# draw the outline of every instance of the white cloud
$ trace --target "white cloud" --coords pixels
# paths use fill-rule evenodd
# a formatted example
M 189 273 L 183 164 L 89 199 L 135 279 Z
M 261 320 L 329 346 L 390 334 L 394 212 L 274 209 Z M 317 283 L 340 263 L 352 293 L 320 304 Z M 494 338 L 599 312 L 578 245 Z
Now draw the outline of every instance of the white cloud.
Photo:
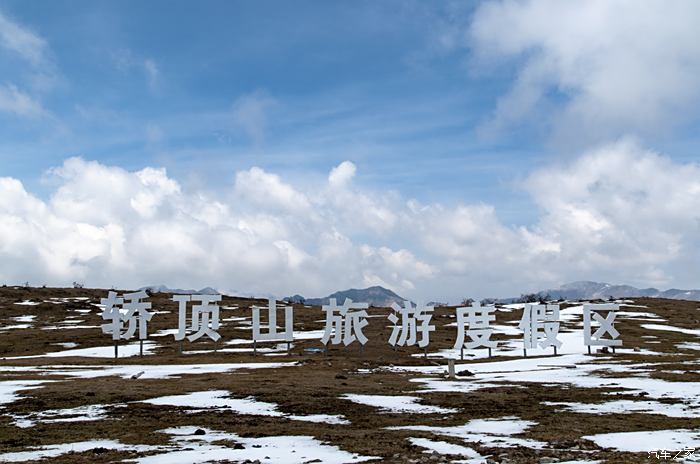
M 15 22 L 0 12 L 0 47 L 15 53 L 24 60 L 34 66 L 38 66 L 44 63 L 47 46 L 46 41 L 40 36 Z
M 678 164 L 668 158 L 642 148 L 632 140 L 623 140 L 591 151 L 581 158 L 567 166 L 544 169 L 532 175 L 528 183 L 528 189 L 545 212 L 540 220 L 538 234 L 557 244 L 557 260 L 563 266 L 583 271 L 601 269 L 611 274 L 624 272 L 628 279 L 664 286 L 672 284 L 676 281 L 692 284 L 692 269 L 680 265 L 687 259 L 697 259 L 700 227 L 700 167 L 696 164 Z
M 333 187 L 322 182 L 316 185 L 294 185 L 258 167 L 238 172 L 230 191 L 218 196 L 185 190 L 162 169 L 148 168 L 134 172 L 73 157 L 49 172 L 56 186 L 45 202 L 33 195 L 16 179 L 0 177 L 0 281 L 64 284 L 80 279 L 93 286 L 137 286 L 163 282 L 173 286 L 211 286 L 256 293 L 321 295 L 344 288 L 381 283 L 412 299 L 456 299 L 469 296 L 506 296 L 580 279 L 597 279 L 641 285 L 694 286 L 700 241 L 700 165 L 680 163 L 640 147 L 635 141 L 623 140 L 586 153 L 572 162 L 539 169 L 526 178 L 525 189 L 537 206 L 531 226 L 507 226 L 499 220 L 496 208 L 487 204 L 462 204 L 451 208 L 437 204 L 422 205 L 389 192 Z
M 40 102 L 11 84 L 0 85 L 0 112 L 4 112 L 12 114 L 19 117 L 23 117 L 33 119 L 37 119 L 48 115 L 48 113 L 44 108 Z
M 700 29 L 696 26 L 700 13 L 700 3 L 691 0 L 638 2 L 625 0 L 597 0 L 582 2 L 570 2 L 554 0 L 501 1 L 483 3 L 475 12 L 468 33 L 468 42 L 481 64 L 509 60 L 517 65 L 517 76 L 511 88 L 499 101 L 493 116 L 483 128 L 487 133 L 499 132 L 518 124 L 544 120 L 563 140 L 602 141 L 623 133 L 655 134 L 681 124 L 698 115 L 697 106 L 700 101 Z
M 249 170 L 236 173 L 235 193 L 241 198 L 253 205 L 264 207 L 274 210 L 280 210 L 291 213 L 303 214 L 310 213 L 311 205 L 306 196 L 281 180 L 279 176 L 268 173 L 258 167 L 254 167 Z
M 343 161 L 342 163 L 332 169 L 328 177 L 329 184 L 334 187 L 341 187 L 347 185 L 351 181 L 354 176 L 356 172 L 356 167 L 353 162 L 347 161 Z
M 11 19 L 0 11 L 0 52 L 7 51 L 10 58 L 19 58 L 19 62 L 2 60 L 0 66 L 15 68 L 22 74 L 22 85 L 18 86 L 11 82 L 0 83 L 0 112 L 8 113 L 20 118 L 37 119 L 51 116 L 50 112 L 43 107 L 40 96 L 52 90 L 60 81 L 60 77 L 50 57 L 48 44 L 45 39 L 35 32 Z

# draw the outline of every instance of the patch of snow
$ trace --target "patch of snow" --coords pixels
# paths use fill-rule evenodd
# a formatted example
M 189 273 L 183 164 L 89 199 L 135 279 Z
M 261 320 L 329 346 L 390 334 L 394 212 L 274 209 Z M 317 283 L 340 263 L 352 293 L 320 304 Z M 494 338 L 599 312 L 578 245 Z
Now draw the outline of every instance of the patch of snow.
M 309 331 L 297 331 L 293 332 L 294 341 L 299 340 L 307 340 L 320 339 L 323 337 L 325 330 L 311 330 Z
M 11 325 L 2 327 L 1 326 L 0 331 L 12 330 L 17 329 L 27 329 L 32 327 L 32 325 L 30 324 L 14 324 L 16 325 Z
M 673 404 L 669 404 L 652 401 L 639 401 L 621 400 L 602 403 L 594 403 L 586 404 L 582 403 L 552 402 L 544 402 L 543 404 L 550 406 L 560 406 L 565 409 L 572 412 L 594 414 L 616 414 L 637 413 L 658 414 L 670 417 L 689 418 L 700 418 L 700 407 L 685 406 L 679 403 Z
M 490 384 L 494 382 L 569 384 L 584 388 L 617 388 L 628 393 L 637 393 L 644 392 L 649 395 L 649 399 L 681 399 L 693 406 L 700 406 L 700 382 L 674 382 L 656 378 L 642 377 L 649 374 L 649 364 L 642 364 L 591 362 L 595 358 L 580 354 L 543 358 L 524 358 L 502 361 L 483 362 L 463 364 L 454 366 L 456 371 L 467 369 L 475 375 L 464 381 L 453 381 L 434 379 L 413 379 L 414 381 L 427 382 L 430 391 L 471 391 L 481 388 L 483 383 Z M 395 371 L 414 372 L 425 374 L 444 374 L 446 366 L 394 366 L 388 369 Z M 610 376 L 609 373 L 625 373 L 625 377 Z M 608 376 L 599 375 L 596 371 L 608 371 Z M 599 358 L 594 361 L 602 361 L 610 358 Z
M 700 343 L 692 342 L 684 342 L 686 343 L 682 343 L 675 345 L 677 349 L 696 350 L 700 350 Z
M 35 461 L 44 459 L 57 457 L 68 453 L 75 452 L 79 453 L 91 450 L 97 448 L 102 448 L 112 450 L 150 451 L 156 448 L 150 446 L 140 445 L 136 446 L 123 444 L 114 440 L 93 440 L 89 441 L 35 447 L 32 451 L 28 451 L 0 454 L 0 462 L 20 462 Z
M 677 429 L 673 430 L 665 430 L 600 434 L 581 437 L 592 441 L 601 447 L 615 449 L 619 451 L 632 452 L 645 452 L 664 449 L 669 450 L 677 449 L 682 449 L 686 447 L 696 448 L 700 448 L 700 429 L 691 430 L 685 429 Z
M 350 424 L 347 420 L 340 416 L 318 414 L 314 415 L 298 415 L 286 414 L 278 410 L 277 404 L 257 400 L 253 397 L 239 398 L 229 398 L 230 392 L 223 390 L 215 390 L 213 391 L 202 391 L 179 395 L 160 397 L 142 401 L 143 403 L 192 408 L 187 412 L 199 412 L 206 409 L 216 409 L 220 411 L 230 411 L 239 414 L 279 417 L 310 422 L 322 422 L 332 424 Z
M 442 441 L 435 441 L 423 438 L 409 438 L 409 440 L 413 445 L 428 449 L 425 453 L 434 452 L 445 455 L 459 455 L 474 459 L 479 459 L 473 463 L 480 462 L 486 463 L 485 457 L 480 455 L 480 454 L 471 448 L 453 444 Z
M 20 381 L 0 381 L 0 405 L 11 403 L 19 399 L 21 397 L 16 393 L 20 391 L 41 388 L 44 381 L 34 380 L 22 380 Z
M 107 413 L 107 405 L 89 405 L 63 409 L 53 410 L 48 410 L 26 414 L 16 415 L 12 415 L 13 421 L 17 427 L 24 428 L 32 427 L 39 422 L 45 423 L 68 422 L 104 420 Z
M 65 365 L 47 366 L 0 366 L 0 372 L 7 372 L 11 373 L 24 372 L 45 375 L 65 376 L 79 378 L 93 378 L 109 376 L 117 376 L 127 379 L 138 373 L 143 372 L 139 379 L 161 379 L 176 378 L 184 375 L 222 373 L 245 369 L 257 369 L 287 367 L 296 366 L 294 362 L 260 363 L 253 362 L 251 363 L 224 363 L 202 364 L 158 365 L 154 364 L 113 366 L 109 365 L 101 366 Z
M 524 303 L 514 303 L 512 304 L 500 305 L 501 308 L 511 309 L 524 309 L 525 305 Z
M 61 346 L 61 347 L 69 349 L 70 348 L 74 348 L 78 346 L 78 344 L 73 342 L 59 342 L 57 343 L 52 343 L 52 345 Z
M 83 357 L 110 358 L 114 358 L 114 346 L 102 346 L 98 347 L 92 347 L 66 350 L 48 353 L 41 355 L 10 357 L 4 359 L 20 359 L 39 358 L 46 357 L 50 358 L 57 357 Z M 124 358 L 138 356 L 140 351 L 139 342 L 126 345 L 120 345 L 118 351 L 118 358 Z M 153 351 L 157 346 L 151 342 L 145 341 L 143 345 L 143 355 L 149 355 L 154 354 Z
M 242 462 L 246 460 L 293 464 L 313 461 L 318 463 L 337 464 L 352 462 L 361 462 L 379 458 L 346 452 L 335 446 L 326 444 L 308 436 L 278 436 L 254 438 L 242 437 L 236 434 L 204 429 L 204 435 L 193 435 L 197 427 L 179 427 L 162 430 L 161 432 L 171 434 L 174 441 L 180 449 L 164 453 L 139 458 L 133 461 L 142 464 L 190 464 L 226 461 Z M 219 441 L 233 441 L 242 445 L 242 450 L 213 443 Z
M 67 325 L 41 327 L 41 330 L 57 330 L 78 329 L 98 329 L 102 327 L 98 325 L 74 325 L 66 324 Z
M 279 354 L 286 354 L 287 348 L 287 343 L 278 343 L 273 347 L 261 347 L 259 343 L 273 343 L 271 342 L 259 342 L 255 350 L 253 346 L 240 348 L 221 348 L 215 351 L 222 353 L 252 353 L 256 350 L 258 353 Z M 199 350 L 183 351 L 182 355 L 193 355 L 214 353 L 215 349 L 207 349 L 205 350 Z M 290 343 L 290 349 L 294 347 L 294 343 Z M 252 345 L 252 339 L 247 341 Z
M 459 438 L 466 442 L 480 442 L 483 446 L 504 447 L 513 447 L 522 446 L 537 449 L 542 449 L 548 444 L 534 440 L 517 438 L 512 436 L 523 432 L 537 423 L 520 419 L 516 417 L 504 417 L 496 419 L 483 419 L 471 420 L 467 424 L 460 426 L 403 426 L 389 427 L 390 430 L 405 430 L 418 431 Z
M 174 335 L 178 333 L 180 329 L 164 329 L 156 331 L 152 334 L 148 335 L 151 337 L 160 337 Z
M 700 329 L 691 329 L 681 328 L 673 326 L 656 324 L 642 324 L 641 327 L 646 329 L 653 330 L 668 331 L 681 333 L 691 335 L 700 336 Z
M 353 402 L 378 408 L 384 412 L 395 413 L 439 414 L 449 414 L 458 412 L 458 409 L 448 408 L 444 408 L 436 406 L 419 404 L 420 398 L 412 396 L 367 395 L 355 394 L 346 394 L 340 398 L 348 399 Z
M 415 378 L 410 380 L 411 382 L 415 382 L 423 384 L 423 388 L 417 391 L 420 393 L 444 392 L 469 393 L 485 388 L 495 388 L 507 386 L 510 387 L 519 387 L 515 385 L 506 385 L 493 383 L 477 382 L 472 382 L 468 380 L 456 381 L 445 380 L 438 378 Z
M 623 311 L 617 311 L 618 317 L 622 316 L 626 318 L 632 318 L 630 319 L 641 318 L 660 320 L 664 320 L 661 317 L 654 313 L 648 312 Z

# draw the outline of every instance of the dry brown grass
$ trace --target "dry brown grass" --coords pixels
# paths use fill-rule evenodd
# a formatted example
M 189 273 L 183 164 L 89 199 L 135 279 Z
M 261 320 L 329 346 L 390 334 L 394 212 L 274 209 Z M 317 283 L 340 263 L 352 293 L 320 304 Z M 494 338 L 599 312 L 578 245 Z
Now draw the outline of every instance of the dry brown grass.
M 339 398 L 346 393 L 381 394 L 410 394 L 421 386 L 410 379 L 421 375 L 394 372 L 382 368 L 391 365 L 445 364 L 445 360 L 423 359 L 415 348 L 393 350 L 386 342 L 390 331 L 384 318 L 372 318 L 365 332 L 371 340 L 362 352 L 356 347 L 331 349 L 328 355 L 309 353 L 304 349 L 321 347 L 318 340 L 297 341 L 288 356 L 270 357 L 241 353 L 208 352 L 196 355 L 180 355 L 172 335 L 156 339 L 159 346 L 155 355 L 114 360 L 90 358 L 33 358 L 1 361 L 3 366 L 154 364 L 261 362 L 287 361 L 301 364 L 285 368 L 235 371 L 230 373 L 191 375 L 168 379 L 125 379 L 117 377 L 99 377 L 94 379 L 54 378 L 42 388 L 24 391 L 20 400 L 7 404 L 0 419 L 0 452 L 19 451 L 35 446 L 107 438 L 134 444 L 167 444 L 169 437 L 157 431 L 182 424 L 233 432 L 242 436 L 307 435 L 338 446 L 347 451 L 382 457 L 385 462 L 421 462 L 432 458 L 404 438 L 420 436 L 472 447 L 495 462 L 539 462 L 541 458 L 572 459 L 598 459 L 607 462 L 643 462 L 647 453 L 620 453 L 600 448 L 580 437 L 597 433 L 700 427 L 700 420 L 649 414 L 575 414 L 544 406 L 540 402 L 599 402 L 612 399 L 641 399 L 624 391 L 532 383 L 481 389 L 471 393 L 420 393 L 424 403 L 459 409 L 458 413 L 446 415 L 389 414 Z M 93 304 L 106 295 L 106 289 L 2 288 L 0 292 L 0 324 L 8 326 L 10 317 L 36 314 L 32 328 L 10 330 L 0 334 L 0 358 L 35 355 L 63 349 L 55 343 L 78 342 L 81 348 L 109 345 L 110 339 L 98 329 L 40 330 L 64 321 L 68 315 L 79 315 L 84 325 L 98 325 L 103 322 Z M 351 425 L 328 425 L 210 410 L 190 415 L 181 408 L 149 405 L 137 402 L 152 397 L 215 389 L 228 390 L 233 397 L 251 396 L 278 404 L 281 411 L 296 414 L 341 414 L 351 421 Z M 492 448 L 426 433 L 386 429 L 398 425 L 461 425 L 473 419 L 515 416 L 538 423 L 522 437 L 550 442 L 552 449 Z M 626 347 L 641 347 L 665 354 L 651 357 L 633 353 L 616 355 L 616 360 L 627 362 L 654 362 L 652 376 L 677 382 L 700 381 L 700 375 L 683 362 L 698 360 L 697 351 L 677 352 L 676 343 L 692 341 L 697 337 L 673 332 L 657 332 L 658 340 L 646 339 L 638 321 L 625 320 L 618 325 Z M 124 404 L 110 410 L 108 419 L 94 422 L 40 423 L 31 428 L 16 428 L 10 416 L 51 409 L 69 408 L 89 404 Z M 667 320 L 666 324 L 689 328 L 700 328 L 698 302 L 637 298 L 637 302 Z M 431 335 L 430 351 L 452 347 L 456 328 L 444 326 L 452 321 L 453 308 L 438 308 L 434 320 L 438 330 Z M 172 312 L 154 316 L 148 332 L 177 327 L 177 307 L 168 294 L 154 294 L 151 299 L 154 309 Z M 64 455 L 50 462 L 112 462 L 137 455 L 129 452 L 91 452 Z M 323 329 L 323 313 L 318 309 L 295 305 L 295 330 Z M 239 305 L 239 310 L 222 310 L 222 318 L 247 315 L 255 300 L 224 297 L 222 305 Z M 19 301 L 73 296 L 90 297 L 89 301 L 31 306 L 14 305 Z M 227 323 L 221 329 L 222 341 L 251 337 L 250 330 L 237 328 L 239 323 Z M 45 378 L 27 373 L 15 374 L 0 370 L 0 380 Z M 499 324 L 520 317 L 519 311 L 499 314 Z M 185 349 L 213 349 L 209 341 L 185 345 Z M 387 315 L 387 308 L 371 308 L 370 315 Z M 74 309 L 94 309 L 88 314 L 76 313 Z M 448 458 L 434 457 L 432 462 Z

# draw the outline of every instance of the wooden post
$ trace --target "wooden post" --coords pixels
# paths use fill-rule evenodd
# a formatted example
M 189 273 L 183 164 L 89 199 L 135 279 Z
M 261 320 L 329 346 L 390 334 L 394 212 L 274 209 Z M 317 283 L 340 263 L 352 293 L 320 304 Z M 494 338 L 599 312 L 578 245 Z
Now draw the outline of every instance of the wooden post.
M 115 340 L 114 343 L 114 356 L 115 360 L 118 359 L 118 340 Z
M 460 360 L 464 361 L 464 349 L 465 348 L 461 347 L 460 352 Z
M 138 341 L 140 342 L 140 349 L 139 356 L 142 357 L 143 357 L 143 340 Z
M 452 359 L 448 359 L 448 378 L 451 379 L 455 379 L 455 361 Z
M 492 356 L 492 350 L 489 346 L 488 348 L 488 357 L 491 358 Z

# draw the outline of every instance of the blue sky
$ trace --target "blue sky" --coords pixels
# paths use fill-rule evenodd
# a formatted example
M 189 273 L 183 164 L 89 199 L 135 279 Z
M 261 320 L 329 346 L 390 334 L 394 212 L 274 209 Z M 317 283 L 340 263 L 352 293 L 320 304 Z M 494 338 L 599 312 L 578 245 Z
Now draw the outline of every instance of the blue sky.
M 78 155 L 135 170 L 156 163 L 181 178 L 195 171 L 221 182 L 236 169 L 258 166 L 292 176 L 326 171 L 348 158 L 366 171 L 362 181 L 386 185 L 420 198 L 448 200 L 453 196 L 505 203 L 518 199 L 512 181 L 543 157 L 541 140 L 524 140 L 517 133 L 494 140 L 480 140 L 474 129 L 491 110 L 513 77 L 498 73 L 482 75 L 469 64 L 469 50 L 452 51 L 437 49 L 438 29 L 453 9 L 466 21 L 469 10 L 438 3 L 434 10 L 418 3 L 400 2 L 306 2 L 294 3 L 208 2 L 201 8 L 192 8 L 185 2 L 53 2 L 40 6 L 25 2 L 3 2 L 4 13 L 42 36 L 47 43 L 46 59 L 54 88 L 42 96 L 42 104 L 56 120 L 17 121 L 5 115 L 2 132 L 6 173 L 32 182 L 43 170 L 61 163 L 65 157 Z M 234 122 L 231 113 L 236 101 L 251 96 L 267 101 L 262 138 L 258 140 Z M 22 82 L 34 67 L 7 53 L 2 58 L 3 73 L 11 82 Z M 503 213 L 516 222 L 528 216 L 512 209 Z M 157 70 L 151 75 L 143 62 L 149 60 Z
M 62 224 L 61 232 L 88 223 L 98 235 L 118 226 L 133 263 L 147 259 L 136 243 L 156 218 L 184 228 L 182 238 L 201 244 L 208 235 L 183 224 L 197 198 L 221 203 L 228 214 L 207 227 L 225 227 L 234 236 L 253 223 L 251 243 L 284 251 L 255 277 L 271 279 L 267 286 L 243 280 L 234 284 L 205 273 L 149 271 L 129 280 L 115 263 L 114 243 L 100 242 L 92 253 L 72 248 L 83 232 L 47 246 L 22 245 L 48 260 L 66 260 L 55 271 L 5 270 L 0 277 L 61 283 L 79 279 L 99 285 L 127 285 L 164 283 L 191 286 L 210 283 L 243 291 L 320 293 L 343 287 L 382 283 L 415 297 L 500 296 L 544 288 L 577 279 L 606 279 L 642 285 L 696 286 L 687 259 L 696 255 L 695 222 L 680 219 L 680 212 L 649 209 L 675 200 L 691 210 L 697 199 L 692 181 L 670 193 L 640 166 L 667 166 L 670 177 L 696 170 L 700 56 L 693 19 L 700 18 L 694 2 L 679 2 L 667 12 L 660 1 L 630 9 L 624 2 L 546 2 L 476 2 L 216 2 L 0 1 L 0 177 L 20 181 L 22 190 Z M 140 179 L 127 199 L 154 197 L 155 210 L 136 209 L 142 220 L 133 222 L 124 215 L 101 220 L 76 214 L 77 203 L 93 198 L 85 186 L 92 170 L 121 179 L 111 188 L 126 189 L 130 179 Z M 331 264 L 295 216 L 309 212 L 279 208 L 291 198 L 310 205 L 318 225 L 316 236 L 337 233 L 350 243 L 347 254 Z M 599 199 L 595 186 L 619 183 L 597 159 L 615 166 L 626 161 L 637 182 Z M 636 240 L 634 228 L 647 225 L 623 218 L 630 207 L 645 217 L 667 217 L 667 225 Z M 313 268 L 314 279 L 272 279 L 269 269 L 282 263 L 295 275 Z M 156 192 L 139 172 L 164 169 L 158 188 L 175 181 L 177 188 Z M 330 170 L 344 166 L 341 185 L 346 193 L 327 193 Z M 10 250 L 21 228 L 8 226 L 5 249 L 7 262 L 24 262 Z M 369 210 L 388 226 L 354 227 Z M 582 171 L 583 190 L 556 182 L 578 182 L 568 174 L 575 165 Z M 20 217 L 32 231 L 41 220 L 5 211 L 5 219 Z M 671 241 L 670 248 L 642 254 L 658 238 Z M 426 238 L 426 227 L 451 231 L 446 237 Z M 522 267 L 546 268 L 530 278 L 520 277 Z M 341 197 L 360 209 L 345 212 Z M 274 234 L 262 225 L 269 219 L 276 223 Z M 343 259 L 353 262 L 348 273 L 341 272 Z M 221 270 L 241 267 L 224 259 Z M 669 24 L 654 23 L 661 11 Z M 262 203 L 259 198 L 276 198 L 279 204 Z M 107 203 L 89 206 L 109 210 Z M 65 164 L 75 157 L 83 164 Z

